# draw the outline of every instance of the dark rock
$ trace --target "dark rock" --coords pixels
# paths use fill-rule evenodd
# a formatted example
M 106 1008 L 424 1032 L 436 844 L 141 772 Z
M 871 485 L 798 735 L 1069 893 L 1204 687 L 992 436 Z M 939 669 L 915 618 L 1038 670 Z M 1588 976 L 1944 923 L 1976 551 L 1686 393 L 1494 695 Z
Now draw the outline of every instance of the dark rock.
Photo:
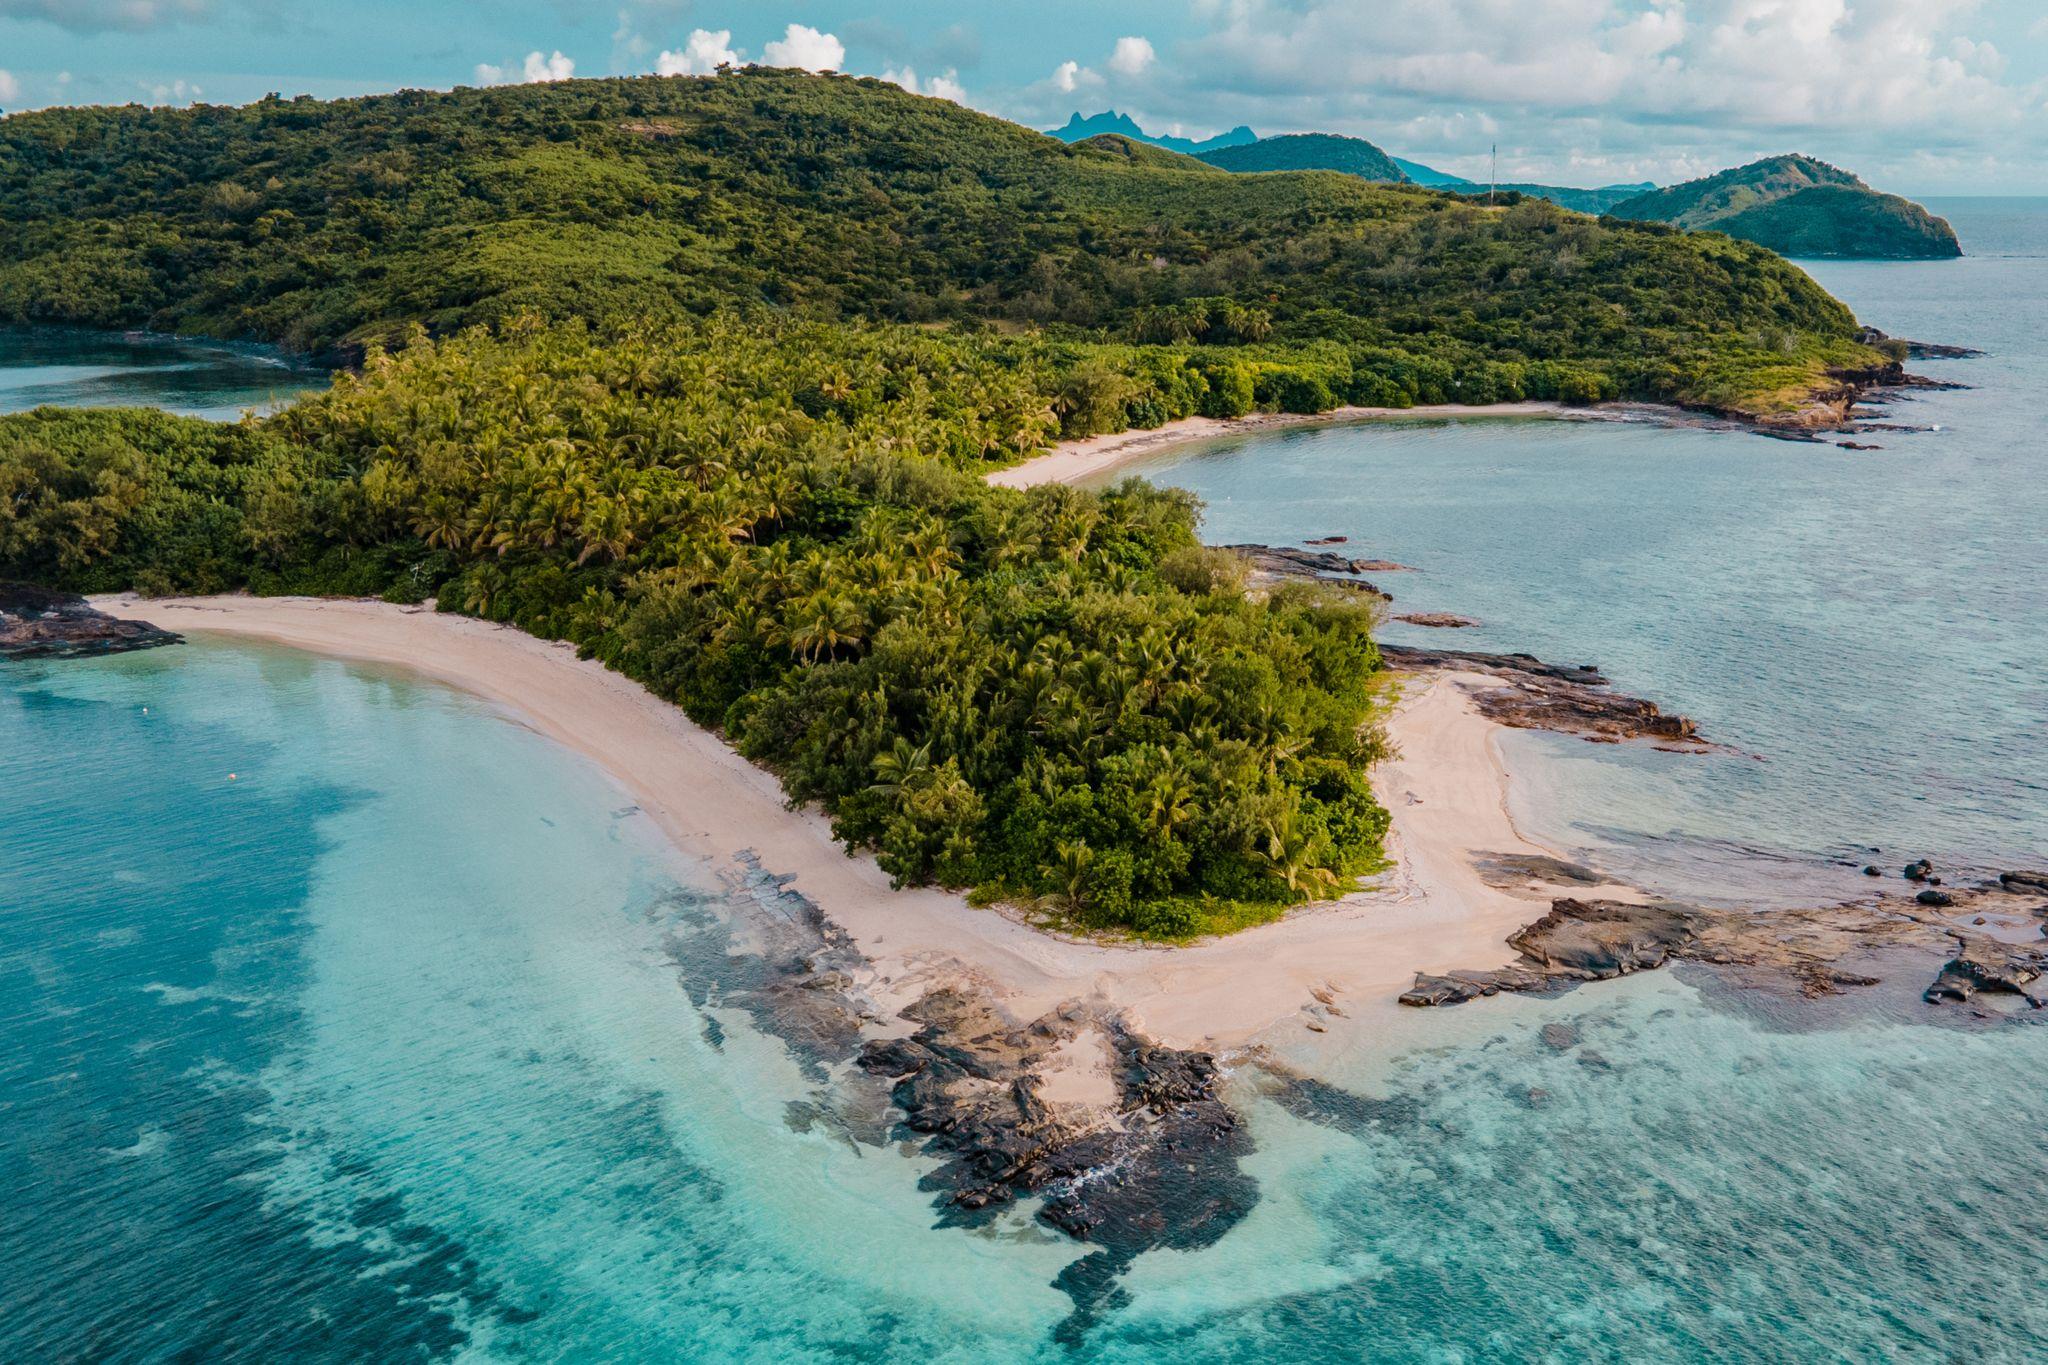
M 2011 892 L 2039 892 L 2048 893 L 2048 872 L 2030 871 L 2010 871 L 2001 874 L 1999 880 L 2002 887 Z
M 1881 877 L 1884 875 L 1881 869 L 1873 865 L 1865 865 L 1862 870 L 1863 874 L 1870 877 Z
M 1304 545 L 1316 547 L 1343 544 L 1348 543 L 1348 536 L 1342 535 L 1333 535 L 1305 540 Z
M 1924 858 L 1906 865 L 1901 874 L 1908 880 L 1919 882 L 1927 880 L 1933 869 L 1930 861 Z
M 1488 885 L 1503 889 L 1513 889 L 1534 884 L 1594 886 L 1610 881 L 1608 876 L 1586 865 L 1549 856 L 1515 853 L 1483 853 L 1473 856 L 1474 866 Z
M 1858 339 L 1862 344 L 1876 346 L 1895 340 L 1904 347 L 1907 359 L 1965 359 L 1982 357 L 1986 352 L 1970 347 L 1892 338 L 1874 327 L 1863 327 L 1858 334 Z
M 1579 1032 L 1576 1026 L 1564 1023 L 1551 1023 L 1543 1026 L 1540 1032 L 1541 1041 L 1550 1048 L 1560 1052 L 1567 1051 L 1579 1042 Z
M 77 594 L 57 592 L 26 584 L 0 582 L 0 660 L 84 658 L 180 643 L 183 637 L 143 622 L 123 620 L 98 611 Z
M 1284 581 L 1307 581 L 1323 583 L 1345 590 L 1366 593 L 1391 602 L 1391 596 L 1360 576 L 1375 572 L 1408 571 L 1406 566 L 1383 560 L 1351 558 L 1331 552 L 1260 544 L 1236 544 L 1217 547 L 1238 554 L 1249 562 L 1251 587 L 1269 587 Z
M 1978 993 L 2007 993 L 2019 995 L 2036 1009 L 2048 1003 L 2028 988 L 2041 977 L 2044 959 L 2038 951 L 2014 947 L 1987 938 L 1956 935 L 1958 950 L 1929 986 L 1923 996 L 1930 1003 L 1965 1003 Z
M 1925 906 L 1940 908 L 1954 905 L 1954 897 L 1948 893 L 1932 889 L 1927 889 L 1919 892 L 1915 898 L 1916 903 Z
M 1390 669 L 1421 672 L 1443 671 L 1484 673 L 1502 679 L 1506 686 L 1473 692 L 1481 713 L 1509 727 L 1549 730 L 1606 742 L 1640 738 L 1654 739 L 1677 745 L 1708 747 L 1689 718 L 1665 714 L 1653 703 L 1611 691 L 1599 669 L 1591 665 L 1567 666 L 1549 664 L 1525 654 L 1497 654 L 1382 644 L 1379 652 Z
M 1423 627 L 1449 629 L 1474 628 L 1480 623 L 1472 618 L 1444 612 L 1414 613 L 1397 615 L 1394 619 L 1409 624 Z

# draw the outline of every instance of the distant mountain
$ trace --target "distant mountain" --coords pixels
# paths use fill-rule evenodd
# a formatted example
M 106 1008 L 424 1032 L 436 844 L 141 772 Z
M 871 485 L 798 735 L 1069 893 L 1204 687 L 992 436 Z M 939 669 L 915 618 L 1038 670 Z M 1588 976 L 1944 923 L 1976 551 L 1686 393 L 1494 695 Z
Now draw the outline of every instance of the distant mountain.
M 1422 164 L 1399 157 L 1391 157 L 1392 162 L 1415 184 L 1433 188 L 1450 188 L 1459 187 L 1472 183 L 1459 177 L 1442 172 Z
M 1289 170 L 1327 170 L 1351 174 L 1374 182 L 1407 183 L 1409 178 L 1378 146 L 1359 138 L 1329 134 L 1313 133 L 1278 136 L 1197 153 L 1197 159 L 1229 171 L 1241 173 Z
M 1128 115 L 1111 110 L 1084 117 L 1077 111 L 1061 129 L 1051 130 L 1050 135 L 1064 142 L 1075 143 L 1094 137 L 1109 134 L 1183 153 L 1192 154 L 1215 149 L 1251 144 L 1259 140 L 1249 127 L 1240 125 L 1227 132 L 1208 139 L 1198 140 L 1168 135 L 1152 135 L 1147 133 Z
M 1628 199 L 1608 210 L 1614 217 L 1637 221 L 1659 221 L 1690 229 L 1716 231 L 1764 246 L 1786 256 L 1921 259 L 1960 256 L 1961 247 L 1950 224 L 1903 197 L 1877 192 L 1851 173 L 1809 157 L 1790 155 L 1771 158 L 1709 177 Z

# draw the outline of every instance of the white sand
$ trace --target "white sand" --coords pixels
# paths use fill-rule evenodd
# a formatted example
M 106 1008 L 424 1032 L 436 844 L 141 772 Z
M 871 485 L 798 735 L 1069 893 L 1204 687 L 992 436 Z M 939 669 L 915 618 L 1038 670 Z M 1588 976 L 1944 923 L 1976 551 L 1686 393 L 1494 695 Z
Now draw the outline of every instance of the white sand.
M 259 638 L 344 658 L 400 665 L 493 702 L 531 728 L 580 752 L 610 772 L 682 848 L 719 865 L 748 848 L 848 930 L 875 965 L 874 990 L 882 1004 L 913 999 L 930 985 L 966 974 L 989 985 L 1020 1017 L 1029 1018 L 1073 998 L 1124 1007 L 1137 1027 L 1176 1046 L 1226 1046 L 1296 1031 L 1327 1014 L 1318 992 L 1348 1014 L 1348 1028 L 1369 1028 L 1372 1008 L 1387 1006 L 1418 970 L 1497 966 L 1510 958 L 1503 936 L 1541 913 L 1541 899 L 1488 888 L 1471 867 L 1472 852 L 1544 852 L 1518 836 L 1506 811 L 1506 778 L 1490 722 L 1478 715 L 1457 676 L 1418 682 L 1397 708 L 1389 728 L 1402 753 L 1377 775 L 1382 798 L 1393 812 L 1398 869 L 1381 880 L 1388 888 L 1305 909 L 1276 924 L 1183 948 L 1088 943 L 1053 936 L 937 889 L 894 890 L 870 856 L 846 853 L 816 810 L 789 811 L 776 780 L 631 680 L 558 645 L 473 619 L 368 601 L 232 597 L 144 600 L 123 596 L 95 600 L 100 609 L 183 632 Z
M 1185 418 L 1148 431 L 1128 431 L 1065 442 L 1036 457 L 986 477 L 995 486 L 1021 488 L 1054 482 L 1076 482 L 1166 449 L 1191 442 L 1282 427 L 1325 425 L 1384 419 L 1420 419 L 1470 417 L 1560 417 L 1586 414 L 1588 409 L 1575 410 L 1544 401 L 1481 406 L 1448 404 L 1401 409 L 1352 406 L 1317 415 L 1257 414 L 1235 419 Z

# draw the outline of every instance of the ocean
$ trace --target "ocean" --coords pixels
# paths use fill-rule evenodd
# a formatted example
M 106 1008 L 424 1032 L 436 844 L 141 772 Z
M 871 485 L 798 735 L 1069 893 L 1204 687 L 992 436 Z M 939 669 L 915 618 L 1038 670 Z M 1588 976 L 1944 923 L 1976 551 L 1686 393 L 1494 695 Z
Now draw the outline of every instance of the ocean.
M 1055 1337 L 1072 1306 L 1051 1282 L 1078 1248 L 1017 1212 L 979 1231 L 938 1227 L 921 1157 L 813 1120 L 841 1079 L 729 1002 L 751 973 L 728 887 L 670 847 L 606 776 L 479 701 L 396 672 L 248 644 L 208 643 L 0 675 L 0 1359 L 351 1360 L 2034 1360 L 2048 1334 L 2036 1176 L 2048 1159 L 2048 1030 L 1927 1013 L 1905 988 L 1808 1009 L 1734 993 L 1699 972 L 1651 974 L 1562 996 L 1408 1015 L 1402 1048 L 1336 1030 L 1288 1054 L 1376 1104 L 1321 1122 L 1264 1099 L 1249 1067 L 1231 1082 L 1250 1131 L 1257 1205 L 1213 1247 L 1142 1255 L 1123 1281 L 1129 1298 L 1072 1345 Z M 1868 321 L 1898 335 L 1984 347 L 1985 359 L 1914 366 L 1975 387 L 1900 403 L 1876 453 L 1643 425 L 1480 421 L 1286 431 L 1163 456 L 1142 471 L 1201 491 L 1214 541 L 1338 535 L 1419 570 L 1384 578 L 1402 610 L 1459 610 L 1486 625 L 1426 638 L 1593 662 L 1753 757 L 1689 758 L 1524 735 L 1512 754 L 1537 830 L 1664 886 L 1739 903 L 1836 885 L 1861 850 L 1990 864 L 2047 851 L 2040 456 L 2028 410 L 2048 364 L 2036 328 L 2048 203 L 1944 204 L 1974 255 L 1952 264 L 1811 267 Z

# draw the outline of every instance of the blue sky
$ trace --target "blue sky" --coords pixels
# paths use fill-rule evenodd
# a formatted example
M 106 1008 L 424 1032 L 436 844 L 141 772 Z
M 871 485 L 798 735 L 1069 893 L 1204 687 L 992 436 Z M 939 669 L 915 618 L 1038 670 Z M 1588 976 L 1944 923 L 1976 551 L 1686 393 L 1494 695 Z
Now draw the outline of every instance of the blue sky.
M 1499 142 L 1503 176 L 1575 184 L 1681 179 L 1772 152 L 1798 150 L 1824 156 L 1902 193 L 2048 193 L 2048 5 L 2038 0 L 1137 0 L 1121 3 L 793 0 L 784 3 L 663 0 L 0 0 L 0 108 L 60 103 L 246 101 L 271 91 L 329 96 L 518 79 L 700 70 L 720 57 L 840 68 L 880 76 L 1035 126 L 1052 127 L 1075 110 L 1126 109 L 1152 129 L 1203 133 L 1246 122 L 1263 134 L 1314 129 L 1353 133 L 1448 170 L 1482 173 L 1489 145 Z

